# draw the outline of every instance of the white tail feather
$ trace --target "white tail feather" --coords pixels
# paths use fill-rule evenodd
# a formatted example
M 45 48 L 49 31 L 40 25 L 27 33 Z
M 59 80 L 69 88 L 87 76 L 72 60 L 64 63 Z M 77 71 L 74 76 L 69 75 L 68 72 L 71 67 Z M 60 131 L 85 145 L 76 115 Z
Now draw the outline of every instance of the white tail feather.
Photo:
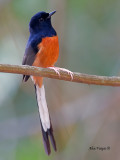
M 48 110 L 45 96 L 45 91 L 44 86 L 43 84 L 41 88 L 40 89 L 38 85 L 36 85 L 36 91 L 38 104 L 39 108 L 39 112 L 41 120 L 41 121 L 44 131 L 47 131 L 47 129 L 50 129 L 50 121 L 49 114 Z

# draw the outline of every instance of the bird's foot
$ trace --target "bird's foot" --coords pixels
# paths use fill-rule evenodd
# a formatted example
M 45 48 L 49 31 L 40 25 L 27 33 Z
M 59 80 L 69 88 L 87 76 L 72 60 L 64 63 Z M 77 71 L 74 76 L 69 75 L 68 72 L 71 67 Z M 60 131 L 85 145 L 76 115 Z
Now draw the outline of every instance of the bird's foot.
M 73 72 L 72 72 L 69 70 L 64 68 L 60 68 L 60 70 L 65 71 L 71 76 L 71 82 L 73 79 Z
M 56 73 L 57 74 L 58 74 L 60 78 L 60 71 L 59 73 L 60 69 L 62 71 L 66 71 L 71 77 L 71 82 L 73 79 L 73 72 L 72 72 L 69 70 L 64 68 L 54 67 L 49 67 L 47 68 L 53 69 Z
M 47 67 L 54 70 L 56 74 L 58 74 L 60 78 L 60 75 L 59 70 L 61 70 L 57 67 Z

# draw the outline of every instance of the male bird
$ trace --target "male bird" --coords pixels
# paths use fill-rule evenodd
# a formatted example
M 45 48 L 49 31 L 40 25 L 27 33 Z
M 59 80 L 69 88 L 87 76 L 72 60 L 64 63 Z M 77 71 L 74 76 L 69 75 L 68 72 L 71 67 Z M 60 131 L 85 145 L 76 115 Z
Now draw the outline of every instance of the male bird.
M 22 64 L 25 65 L 35 66 L 40 67 L 45 67 L 43 68 L 49 67 L 53 67 L 58 58 L 59 52 L 59 48 L 58 37 L 56 32 L 52 26 L 51 21 L 51 17 L 56 11 L 50 12 L 52 13 L 47 13 L 42 11 L 36 14 L 32 17 L 30 21 L 29 26 L 30 35 L 26 46 L 25 53 L 24 55 Z M 40 120 L 43 138 L 44 146 L 45 150 L 48 155 L 51 153 L 49 138 L 50 138 L 52 145 L 55 151 L 56 151 L 56 143 L 53 135 L 53 131 L 51 122 L 48 110 L 45 96 L 45 92 L 43 82 L 43 78 L 41 77 L 31 76 L 31 77 L 34 83 L 36 95 L 37 102 L 39 110 Z M 23 75 L 23 81 L 27 82 L 26 81 L 29 79 L 30 76 L 28 75 Z

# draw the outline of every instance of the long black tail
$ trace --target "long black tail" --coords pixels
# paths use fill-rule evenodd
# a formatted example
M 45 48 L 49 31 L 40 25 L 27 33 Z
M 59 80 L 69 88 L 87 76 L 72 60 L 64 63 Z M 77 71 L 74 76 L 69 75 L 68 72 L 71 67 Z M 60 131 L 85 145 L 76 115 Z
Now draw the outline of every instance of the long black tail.
M 36 84 L 35 86 L 35 90 L 37 102 L 39 110 L 39 114 L 41 127 L 42 132 L 43 140 L 45 151 L 47 155 L 50 155 L 51 151 L 49 139 L 50 137 L 50 140 L 55 151 L 57 151 L 55 139 L 53 134 L 53 130 L 50 118 L 48 111 L 48 108 L 46 108 L 47 106 L 45 98 L 45 94 L 44 87 L 43 85 L 40 89 Z

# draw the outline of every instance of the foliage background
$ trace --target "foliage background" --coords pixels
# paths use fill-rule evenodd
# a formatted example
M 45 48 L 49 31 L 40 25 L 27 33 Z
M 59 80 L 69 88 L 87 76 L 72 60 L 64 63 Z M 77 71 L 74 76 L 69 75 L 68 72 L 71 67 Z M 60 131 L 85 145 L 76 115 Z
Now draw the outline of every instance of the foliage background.
M 54 160 L 63 159 L 70 160 L 74 159 L 91 160 L 99 159 L 106 160 L 119 160 L 120 154 L 120 102 L 120 88 L 107 87 L 87 85 L 48 79 L 44 80 L 46 91 L 47 100 L 53 124 L 58 150 L 55 154 L 53 150 L 51 157 L 45 156 L 40 129 L 39 119 L 33 85 L 30 79 L 27 83 L 22 83 L 22 76 L 20 75 L 6 74 L 0 73 L 0 160 L 27 160 L 50 159 Z M 113 75 L 119 76 L 120 66 L 120 0 L 103 0 L 99 1 L 93 0 L 90 1 L 86 0 L 59 0 L 61 1 L 51 0 L 0 0 L 0 63 L 17 64 L 21 64 L 27 40 L 29 35 L 28 28 L 28 24 L 31 17 L 37 12 L 42 10 L 50 12 L 49 11 L 57 10 L 57 12 L 52 18 L 52 23 L 58 34 L 60 46 L 60 55 L 56 66 L 67 68 L 72 71 L 92 74 L 112 76 Z M 94 147 L 105 147 L 109 146 L 110 150 L 103 151 L 99 150 L 95 151 L 88 148 L 93 146 Z

